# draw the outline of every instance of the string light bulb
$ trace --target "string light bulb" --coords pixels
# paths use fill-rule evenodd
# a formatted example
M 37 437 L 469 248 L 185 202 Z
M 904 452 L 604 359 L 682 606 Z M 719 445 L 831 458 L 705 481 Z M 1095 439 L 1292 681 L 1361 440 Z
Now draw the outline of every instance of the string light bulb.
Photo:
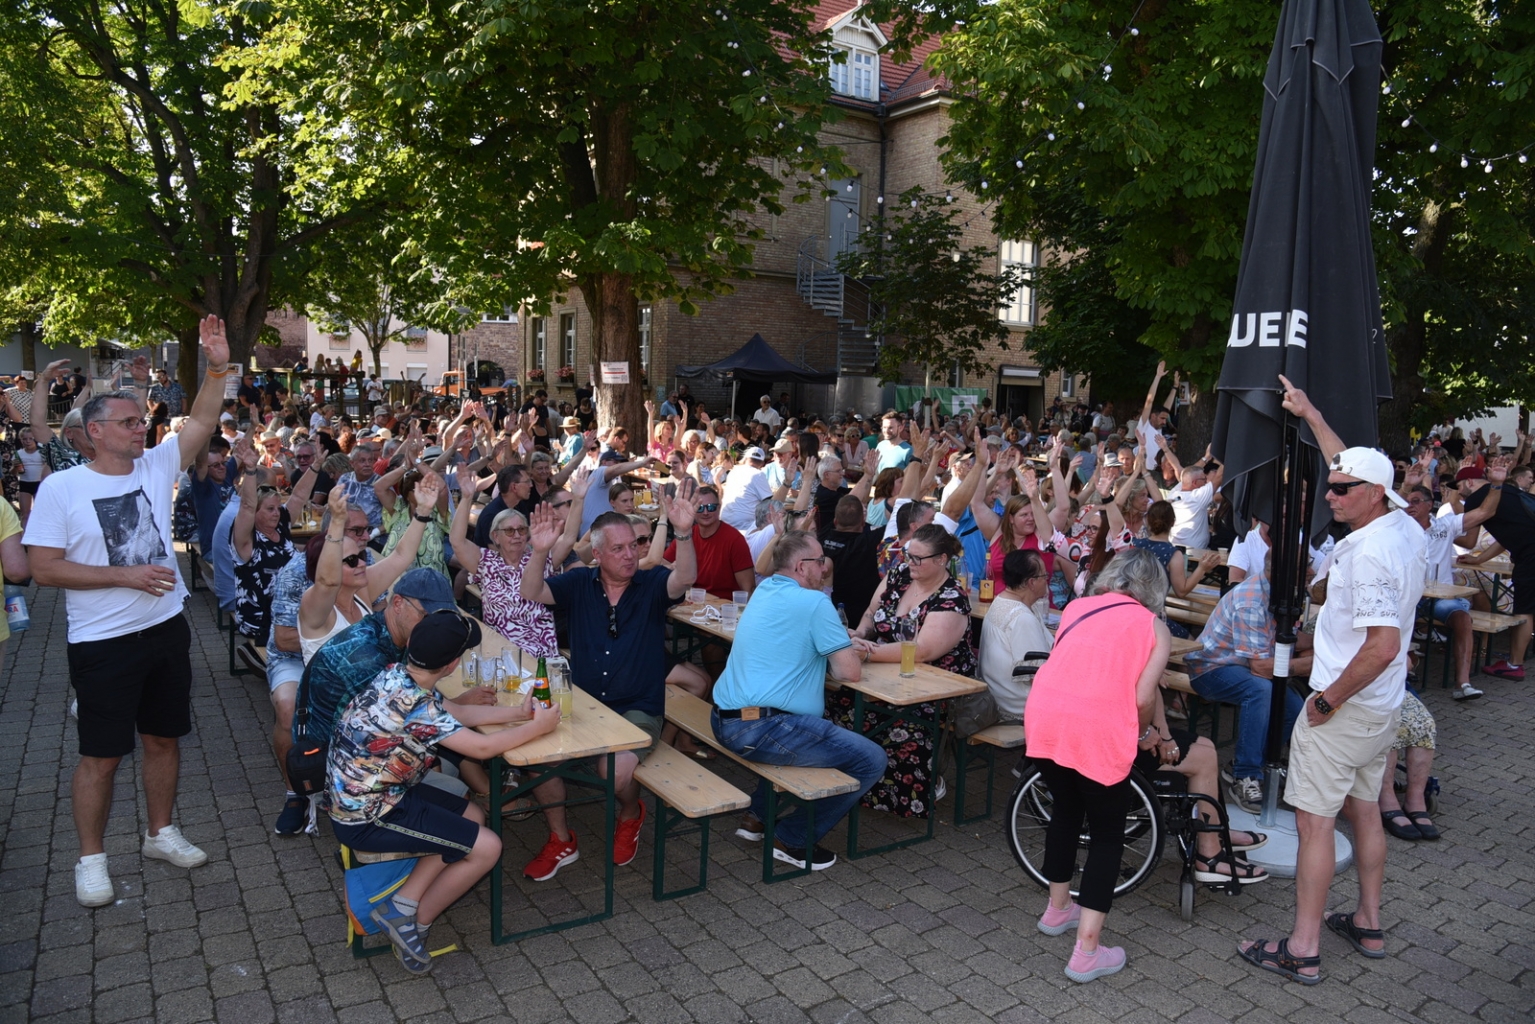
M 1085 103 L 1079 100 L 1076 104 L 1077 110 L 1081 111 L 1085 110 Z
M 1022 169 L 1024 165 L 1023 161 L 1020 159 L 1015 160 L 1015 168 Z
M 1055 141 L 1056 137 L 1055 132 L 1048 132 L 1046 137 L 1048 141 Z
M 1493 172 L 1494 168 L 1493 162 L 1489 160 L 1485 163 L 1484 168 L 1484 172 L 1490 174 Z
M 1138 37 L 1139 33 L 1139 29 L 1133 26 L 1130 30 L 1130 35 L 1133 37 Z
M 1518 157 L 1518 162 L 1521 164 L 1526 164 L 1528 161 L 1528 156 L 1524 153 L 1520 153 Z
M 1410 116 L 1402 120 L 1401 125 L 1404 128 L 1408 128 L 1411 124 L 1411 118 Z
M 1463 155 L 1460 160 L 1460 165 L 1462 169 L 1469 167 L 1469 161 L 1467 157 Z
M 1437 142 L 1435 142 L 1430 144 L 1429 151 L 1431 153 L 1436 153 L 1438 148 Z

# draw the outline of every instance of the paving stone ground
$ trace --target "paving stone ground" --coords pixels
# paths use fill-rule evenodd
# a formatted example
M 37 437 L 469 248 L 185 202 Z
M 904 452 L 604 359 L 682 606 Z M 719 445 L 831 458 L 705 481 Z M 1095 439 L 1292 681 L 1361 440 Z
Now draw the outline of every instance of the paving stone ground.
M 996 820 L 958 829 L 944 821 L 934 842 L 838 865 L 807 880 L 763 886 L 756 849 L 717 829 L 709 892 L 664 904 L 650 898 L 648 825 L 635 864 L 619 869 L 615 915 L 603 922 L 499 948 L 489 942 L 486 882 L 450 911 L 432 934 L 460 945 L 425 978 L 409 977 L 391 956 L 356 961 L 346 949 L 332 834 L 290 839 L 270 832 L 282 792 L 267 740 L 272 717 L 263 680 L 231 677 L 206 590 L 192 597 L 195 732 L 185 740 L 177 821 L 212 861 L 190 872 L 138 855 L 145 810 L 131 759 L 120 773 L 107 844 L 119 901 L 93 912 L 76 904 L 71 869 L 77 857 L 68 790 L 77 752 L 65 663 L 65 617 L 59 592 L 39 589 L 32 597 L 32 629 L 10 643 L 0 710 L 0 955 L 0 1021 L 123 1022 L 493 1021 L 670 1024 L 674 1022 L 946 1022 L 1333 1021 L 1520 1021 L 1535 1018 L 1535 828 L 1530 827 L 1535 685 L 1480 679 L 1487 698 L 1461 706 L 1435 687 L 1425 697 L 1439 721 L 1440 843 L 1391 841 L 1384 909 L 1390 957 L 1366 961 L 1329 933 L 1322 935 L 1325 983 L 1308 989 L 1251 969 L 1234 952 L 1241 936 L 1284 935 L 1291 919 L 1294 883 L 1278 879 L 1247 887 L 1236 898 L 1200 890 L 1192 924 L 1178 917 L 1175 857 L 1169 855 L 1149 882 L 1116 903 L 1105 935 L 1129 950 L 1129 967 L 1115 977 L 1078 987 L 1061 974 L 1072 939 L 1043 937 L 1033 927 L 1045 897 L 1013 863 Z M 507 826 L 509 922 L 515 926 L 600 902 L 601 879 L 592 855 L 539 887 L 523 883 L 519 868 L 544 837 L 529 821 Z M 1335 882 L 1330 906 L 1347 909 L 1356 891 L 1352 871 Z M 581 839 L 595 849 L 596 809 L 575 813 Z M 841 827 L 828 844 L 842 850 Z

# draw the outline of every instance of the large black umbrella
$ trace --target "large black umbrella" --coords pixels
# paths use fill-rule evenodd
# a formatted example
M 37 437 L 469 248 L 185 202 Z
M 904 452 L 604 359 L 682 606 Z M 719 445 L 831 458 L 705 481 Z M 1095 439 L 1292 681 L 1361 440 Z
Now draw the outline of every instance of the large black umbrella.
M 1309 479 L 1312 510 L 1325 517 L 1327 509 L 1314 483 L 1320 479 L 1320 454 L 1309 430 L 1282 411 L 1278 376 L 1282 373 L 1307 394 L 1347 446 L 1376 444 L 1378 403 L 1391 395 L 1370 229 L 1369 207 L 1382 43 L 1367 0 L 1285 0 L 1268 68 L 1256 165 L 1227 351 L 1222 369 L 1212 450 L 1225 467 L 1225 488 L 1238 529 L 1245 532 L 1250 516 L 1269 524 L 1274 549 L 1272 594 L 1283 656 L 1301 608 L 1303 535 L 1311 518 L 1302 514 L 1302 486 Z M 1271 767 L 1278 760 L 1285 685 L 1282 656 L 1277 665 L 1267 753 Z M 1278 788 L 1270 774 L 1264 817 L 1271 816 Z

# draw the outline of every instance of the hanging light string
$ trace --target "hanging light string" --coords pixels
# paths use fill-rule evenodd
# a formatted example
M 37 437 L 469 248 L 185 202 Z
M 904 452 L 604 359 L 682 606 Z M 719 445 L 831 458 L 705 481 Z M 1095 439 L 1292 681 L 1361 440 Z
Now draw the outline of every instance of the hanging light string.
M 1400 123 L 1402 129 L 1415 128 L 1429 140 L 1428 153 L 1437 154 L 1443 145 L 1443 138 L 1420 121 L 1407 98 L 1393 89 L 1395 76 L 1383 71 L 1382 93 L 1388 97 L 1388 101 L 1398 104 L 1405 111 Z M 1461 152 L 1459 156 L 1460 168 L 1467 169 L 1473 163 L 1481 164 L 1486 174 L 1492 174 L 1497 164 L 1515 161 L 1520 164 L 1528 164 L 1530 151 L 1535 148 L 1535 141 L 1517 149 L 1495 156 L 1478 156 L 1473 149 Z

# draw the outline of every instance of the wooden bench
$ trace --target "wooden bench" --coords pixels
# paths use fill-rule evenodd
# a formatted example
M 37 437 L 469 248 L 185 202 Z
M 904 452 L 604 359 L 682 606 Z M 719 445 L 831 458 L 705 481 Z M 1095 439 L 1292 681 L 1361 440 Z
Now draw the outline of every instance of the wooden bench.
M 854 791 L 859 787 L 856 779 L 836 769 L 771 766 L 748 761 L 725 748 L 715 739 L 710 719 L 713 706 L 669 683 L 666 687 L 666 717 L 668 721 L 769 783 L 764 825 L 763 856 L 763 879 L 766 884 L 807 875 L 813 870 L 808 858 L 804 868 L 775 875 L 773 850 L 780 792 L 785 793 L 807 805 L 807 834 L 814 834 L 814 800 Z
M 653 846 L 653 898 L 658 902 L 706 890 L 710 829 L 712 818 L 749 807 L 750 796 L 710 771 L 699 761 L 662 742 L 657 742 L 633 774 L 635 779 L 655 796 L 655 834 Z M 696 884 L 668 892 L 664 886 L 667 839 L 689 834 L 699 835 L 699 862 Z
M 1214 607 L 1213 603 L 1194 596 L 1180 597 L 1169 595 L 1166 601 L 1166 614 L 1168 618 L 1190 625 L 1203 626 L 1207 624 Z
M 1523 616 L 1511 615 L 1495 612 L 1473 611 L 1469 613 L 1472 619 L 1473 641 L 1473 667 L 1486 663 L 1481 656 L 1482 641 L 1485 636 L 1487 653 L 1486 659 L 1491 660 L 1491 638 L 1495 635 L 1517 627 L 1524 621 Z M 1449 685 L 1448 672 L 1445 676 L 1445 686 Z M 1446 651 L 1448 656 L 1449 641 L 1446 642 Z M 1446 664 L 1450 661 L 1447 655 Z

